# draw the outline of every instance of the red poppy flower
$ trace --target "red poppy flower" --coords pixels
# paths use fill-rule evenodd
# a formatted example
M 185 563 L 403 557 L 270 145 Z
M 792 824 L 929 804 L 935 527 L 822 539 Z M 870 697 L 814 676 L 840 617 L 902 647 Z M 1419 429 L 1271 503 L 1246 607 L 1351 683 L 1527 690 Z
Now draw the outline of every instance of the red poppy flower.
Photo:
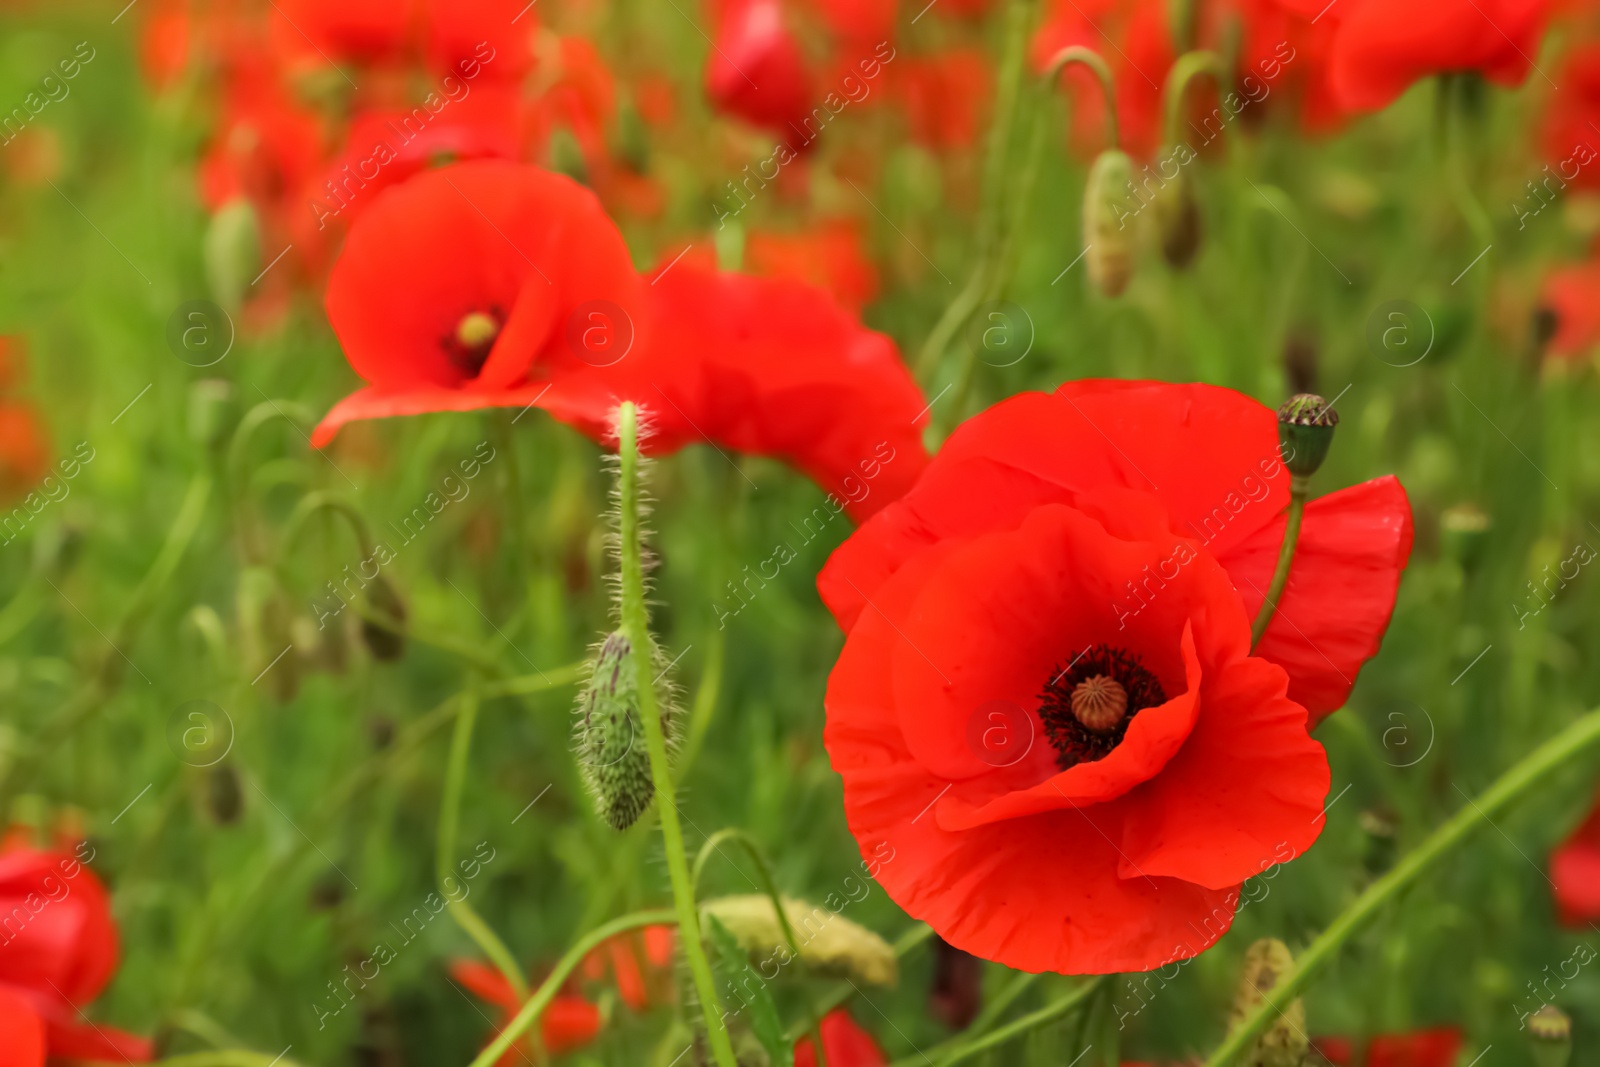
M 117 934 L 105 889 L 89 869 L 68 853 L 13 847 L 0 855 L 0 914 L 8 916 L 0 951 L 0 1032 L 7 1041 L 5 1067 L 43 1067 L 46 1058 L 143 1063 L 152 1058 L 152 1043 L 108 1026 L 83 1022 L 81 1012 L 99 995 L 116 969 L 119 951 Z M 20 1048 L 9 1046 L 15 1034 Z
M 814 221 L 805 233 L 790 235 L 751 230 L 747 236 L 746 257 L 752 272 L 766 277 L 789 278 L 808 283 L 829 292 L 849 311 L 857 313 L 878 294 L 879 274 L 863 249 L 860 225 L 850 218 Z
M 274 13 L 271 31 L 275 45 L 281 53 L 299 62 L 343 62 L 377 63 L 397 61 L 402 57 L 412 33 L 417 15 L 417 0 L 354 0 L 333 4 L 317 0 L 277 0 L 273 5 Z
M 1600 798 L 1597 798 L 1588 815 L 1550 856 L 1550 879 L 1560 921 L 1567 926 L 1583 927 L 1600 920 Z
M 1276 110 L 1287 106 L 1298 118 L 1304 131 L 1323 134 L 1340 126 L 1347 117 L 1331 84 L 1330 63 L 1334 28 L 1333 9 L 1321 4 L 1309 8 L 1282 0 L 1230 0 L 1229 8 L 1212 31 L 1213 38 L 1220 37 L 1222 28 L 1235 17 L 1244 32 L 1239 47 L 1234 89 L 1246 122 L 1260 117 L 1261 109 Z M 1201 117 L 1192 128 L 1202 139 L 1214 139 L 1216 124 Z
M 1331 83 L 1343 109 L 1365 113 L 1388 106 L 1416 81 L 1440 73 L 1475 71 L 1497 84 L 1509 87 L 1521 84 L 1533 67 L 1548 16 L 1548 0 L 1343 0 L 1326 14 L 1332 36 Z M 1303 5 L 1310 0 L 1279 0 L 1287 6 Z
M 1338 1067 L 1454 1067 L 1462 1044 L 1462 1033 L 1457 1027 L 1440 1027 L 1404 1034 L 1377 1035 L 1368 1040 L 1363 1057 L 1355 1060 L 1355 1045 L 1350 1039 L 1339 1037 L 1317 1038 L 1312 1043 L 1326 1060 Z
M 547 1052 L 555 1056 L 583 1046 L 596 1039 L 601 1029 L 601 1017 L 598 1007 L 579 996 L 563 992 L 553 997 L 540 1019 L 540 1036 Z M 481 999 L 501 1009 L 502 1017 L 496 1025 L 496 1033 L 523 1007 L 506 978 L 496 969 L 477 961 L 457 960 L 450 963 L 450 972 L 455 981 Z M 514 1044 L 497 1061 L 496 1067 L 514 1067 L 531 1062 L 533 1051 L 525 1037 Z
M 616 404 L 631 398 L 651 413 L 650 451 L 660 455 L 696 441 L 786 459 L 845 500 L 859 518 L 905 491 L 927 461 L 919 438 L 926 405 L 888 338 L 865 329 L 825 294 L 799 283 L 723 275 L 684 262 L 670 263 L 648 282 L 635 273 L 621 237 L 590 192 L 567 179 L 529 166 L 483 161 L 430 171 L 386 192 L 357 220 L 330 277 L 326 309 L 352 366 L 370 385 L 337 404 L 312 436 L 320 448 L 349 420 L 502 406 L 542 408 L 604 443 Z
M 658 925 L 616 936 L 589 953 L 582 963 L 582 974 L 588 981 L 599 981 L 610 975 L 623 1002 L 636 1012 L 646 1012 L 653 1004 L 670 1002 L 672 987 L 671 962 L 676 933 L 672 927 Z
M 823 1018 L 818 1025 L 828 1067 L 884 1067 L 889 1061 L 871 1036 L 856 1024 L 847 1010 L 836 1009 Z M 817 1058 L 813 1042 L 809 1035 L 796 1042 L 794 1053 L 794 1067 L 816 1067 Z
M 899 0 L 804 0 L 805 5 L 813 9 L 825 24 L 845 51 L 853 51 L 870 47 L 893 38 Z
M 978 48 L 957 48 L 936 55 L 904 59 L 895 71 L 894 87 L 905 110 L 912 138 L 924 146 L 937 151 L 950 151 L 971 148 L 981 131 L 993 80 L 993 74 L 986 54 Z
M 1274 412 L 1232 391 L 1203 385 L 1091 381 L 1009 399 L 960 427 L 909 493 L 866 523 L 827 562 L 818 587 L 847 635 L 828 687 L 826 745 L 844 784 L 847 822 L 892 898 L 958 948 L 1018 969 L 1085 973 L 1148 969 L 1201 952 L 1229 927 L 1243 880 L 1304 851 L 1319 834 L 1329 770 L 1321 747 L 1307 735 L 1307 713 L 1337 708 L 1385 629 L 1411 539 L 1410 506 L 1392 477 L 1331 494 L 1308 506 L 1291 579 L 1261 646 L 1250 653 L 1249 619 L 1261 602 L 1281 540 L 1289 477 L 1279 460 Z
M 46 436 L 40 419 L 34 408 L 26 403 L 0 401 L 0 499 L 13 499 L 21 496 L 44 477 L 49 467 Z
M 1541 308 L 1554 317 L 1554 332 L 1547 343 L 1546 350 L 1550 355 L 1572 359 L 1586 356 L 1600 341 L 1600 261 L 1568 266 L 1552 271 L 1545 281 L 1541 298 Z
M 706 88 L 713 105 L 721 111 L 786 136 L 801 129 L 814 101 L 811 79 L 800 46 L 786 21 L 780 0 L 729 0 L 722 7 L 706 69 Z
M 1549 178 L 1533 183 L 1541 200 L 1553 196 L 1567 184 L 1586 189 L 1600 189 L 1600 134 L 1595 133 L 1600 124 L 1600 43 L 1589 43 L 1573 50 L 1556 76 L 1562 91 L 1550 95 L 1541 136 L 1543 152 L 1555 181 L 1549 183 Z

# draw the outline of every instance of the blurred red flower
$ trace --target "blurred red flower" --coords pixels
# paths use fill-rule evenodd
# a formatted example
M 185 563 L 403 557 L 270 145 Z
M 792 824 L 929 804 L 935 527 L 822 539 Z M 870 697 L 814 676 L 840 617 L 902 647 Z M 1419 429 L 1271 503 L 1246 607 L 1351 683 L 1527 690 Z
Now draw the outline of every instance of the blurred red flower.
M 1355 1059 L 1355 1044 L 1350 1039 L 1339 1037 L 1316 1038 L 1312 1045 L 1329 1062 L 1338 1067 L 1454 1067 L 1462 1044 L 1462 1033 L 1457 1027 L 1439 1027 L 1402 1034 L 1377 1035 L 1369 1039 L 1361 1059 Z
M 116 969 L 119 953 L 118 938 L 106 891 L 94 874 L 71 853 L 41 850 L 11 845 L 0 856 L 0 914 L 7 918 L 0 935 L 0 1034 L 7 1040 L 5 1067 L 43 1067 L 46 1057 L 101 1062 L 144 1062 L 153 1058 L 152 1042 L 104 1025 L 82 1021 L 81 1012 L 100 994 Z M 15 1034 L 19 1046 L 8 1045 Z
M 1418 80 L 1441 73 L 1477 72 L 1498 85 L 1519 86 L 1533 67 L 1548 16 L 1549 0 L 1343 0 L 1325 7 L 1320 0 L 1277 0 L 1283 7 L 1312 17 L 1331 36 L 1331 84 L 1342 109 L 1357 112 L 1375 111 L 1389 105 Z
M 1566 926 L 1585 927 L 1600 920 L 1600 798 L 1596 799 L 1585 818 L 1550 856 L 1550 876 L 1559 919 Z
M 509 81 L 520 79 L 533 66 L 532 39 L 537 29 L 537 14 L 515 0 L 345 0 L 335 5 L 318 0 L 274 0 L 271 33 L 276 51 L 294 66 L 324 66 L 349 62 L 366 65 L 402 65 L 417 55 L 438 75 L 461 73 L 461 63 L 482 62 L 485 77 Z
M 383 194 L 356 222 L 330 277 L 325 306 L 352 367 L 370 384 L 337 404 L 314 432 L 313 445 L 320 448 L 350 419 L 535 404 L 604 444 L 616 404 L 630 398 L 650 412 L 649 450 L 660 455 L 697 441 L 787 460 L 845 499 L 852 513 L 861 518 L 908 488 L 927 460 L 920 438 L 926 404 L 888 338 L 864 328 L 824 293 L 803 284 L 720 274 L 686 262 L 669 263 L 647 281 L 635 272 L 622 238 L 591 192 L 563 177 L 522 165 L 482 160 L 429 171 Z
M 601 981 L 609 973 L 623 1002 L 634 1012 L 644 1012 L 654 1005 L 671 1003 L 673 986 L 671 969 L 676 933 L 672 927 L 658 925 L 613 937 L 587 955 L 582 964 L 582 974 L 588 981 Z
M 912 138 L 932 151 L 950 151 L 970 148 L 978 138 L 992 89 L 993 75 L 987 54 L 979 48 L 962 47 L 927 56 L 906 58 L 896 67 L 892 85 L 905 111 Z
M 1600 261 L 1561 267 L 1551 272 L 1544 282 L 1540 305 L 1542 310 L 1553 316 L 1554 331 L 1547 342 L 1546 350 L 1550 355 L 1572 359 L 1586 357 L 1600 341 Z
M 37 412 L 32 406 L 22 401 L 0 400 L 0 500 L 16 499 L 41 481 L 49 469 L 46 434 Z
M 723 0 L 718 14 L 712 50 L 708 57 L 705 76 L 708 96 L 717 110 L 786 136 L 799 131 L 813 104 L 812 80 L 801 47 L 787 21 L 781 0 Z
M 795 279 L 830 292 L 844 308 L 856 315 L 879 294 L 878 272 L 864 250 L 859 222 L 851 219 L 824 219 L 812 223 L 805 233 L 791 235 L 752 230 L 747 236 L 746 258 L 753 273 L 766 277 Z
M 862 526 L 827 562 L 817 585 L 847 636 L 827 689 L 825 745 L 843 782 L 848 825 L 890 896 L 959 949 L 1021 969 L 1092 973 L 1150 969 L 1199 953 L 1229 928 L 1243 880 L 1304 851 L 1319 835 L 1329 772 L 1322 748 L 1307 735 L 1308 717 L 1338 708 L 1385 630 L 1412 539 L 1409 502 L 1393 477 L 1327 495 L 1308 506 L 1290 581 L 1272 625 L 1252 655 L 1249 618 L 1260 607 L 1281 542 L 1290 476 L 1279 460 L 1275 413 L 1234 391 L 1201 385 L 1087 380 L 1006 400 L 957 428 L 913 490 Z
M 544 1047 L 549 1054 L 556 1055 L 581 1047 L 594 1040 L 601 1030 L 601 1017 L 598 1007 L 576 994 L 564 992 L 553 997 L 540 1019 L 540 1034 Z M 486 1002 L 501 1009 L 501 1017 L 495 1027 L 496 1034 L 522 1007 L 509 982 L 497 969 L 477 961 L 457 960 L 450 963 L 450 972 L 455 981 Z M 532 1061 L 533 1049 L 525 1038 L 512 1045 L 497 1062 L 497 1067 L 515 1067 Z
M 828 1067 L 884 1067 L 889 1061 L 871 1036 L 856 1024 L 847 1010 L 836 1009 L 820 1020 L 819 1031 Z M 809 1035 L 797 1041 L 794 1052 L 794 1067 L 816 1067 L 817 1057 L 813 1042 Z
M 1161 136 L 1161 86 L 1176 56 L 1167 20 L 1166 4 L 1149 0 L 1054 0 L 1047 17 L 1034 36 L 1031 50 L 1034 67 L 1043 72 L 1058 53 L 1069 46 L 1084 46 L 1102 54 L 1113 74 L 1115 102 L 1123 148 L 1137 158 L 1147 158 L 1157 150 Z M 1060 76 L 1061 91 L 1071 97 L 1071 132 L 1075 146 L 1084 151 L 1096 151 L 1104 144 L 1104 101 L 1099 81 L 1081 66 L 1072 66 Z
M 1600 82 L 1600 43 L 1589 43 L 1576 48 L 1567 56 L 1557 77 L 1563 90 L 1550 96 L 1541 133 L 1543 153 L 1556 180 L 1546 189 L 1549 180 L 1533 183 L 1539 190 L 1539 196 L 1552 195 L 1569 184 L 1579 188 L 1600 189 Z

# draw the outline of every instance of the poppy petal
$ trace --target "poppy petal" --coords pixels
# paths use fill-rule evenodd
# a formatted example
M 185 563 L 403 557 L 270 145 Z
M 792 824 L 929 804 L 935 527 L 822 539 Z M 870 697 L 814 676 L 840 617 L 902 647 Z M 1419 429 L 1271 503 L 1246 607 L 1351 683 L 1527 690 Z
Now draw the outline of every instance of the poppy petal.
M 46 1052 L 46 1037 L 44 1024 L 27 1000 L 0 985 L 0 1033 L 4 1039 L 0 1044 L 0 1067 L 44 1067 Z

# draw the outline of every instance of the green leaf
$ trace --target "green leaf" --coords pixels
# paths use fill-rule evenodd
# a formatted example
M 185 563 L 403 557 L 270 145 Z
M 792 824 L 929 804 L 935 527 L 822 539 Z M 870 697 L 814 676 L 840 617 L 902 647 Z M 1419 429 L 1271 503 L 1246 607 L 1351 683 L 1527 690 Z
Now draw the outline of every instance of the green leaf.
M 768 1054 L 774 1067 L 793 1067 L 793 1048 L 785 1037 L 785 1029 L 767 982 L 750 967 L 748 955 L 730 931 L 713 915 L 705 915 L 711 942 L 715 948 L 723 969 L 733 987 L 733 1004 L 726 1005 L 738 1013 L 748 1010 L 748 1020 L 754 1035 Z

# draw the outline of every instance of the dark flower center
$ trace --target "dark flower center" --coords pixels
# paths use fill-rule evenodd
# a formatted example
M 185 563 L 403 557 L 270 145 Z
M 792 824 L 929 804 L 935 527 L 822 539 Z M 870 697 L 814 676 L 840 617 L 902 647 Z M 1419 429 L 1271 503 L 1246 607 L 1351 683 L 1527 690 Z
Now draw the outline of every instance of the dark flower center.
M 1142 665 L 1138 656 L 1103 644 L 1089 648 L 1064 667 L 1057 670 L 1043 688 L 1039 712 L 1047 736 L 1058 754 L 1057 765 L 1064 770 L 1083 762 L 1093 762 L 1106 756 L 1120 743 L 1134 715 L 1142 709 L 1164 703 L 1167 698 L 1157 677 Z
M 441 344 L 452 364 L 468 378 L 475 378 L 481 371 L 503 326 L 503 316 L 499 308 L 492 308 L 487 311 L 472 311 L 463 316 L 456 325 L 454 332 L 441 340 Z

